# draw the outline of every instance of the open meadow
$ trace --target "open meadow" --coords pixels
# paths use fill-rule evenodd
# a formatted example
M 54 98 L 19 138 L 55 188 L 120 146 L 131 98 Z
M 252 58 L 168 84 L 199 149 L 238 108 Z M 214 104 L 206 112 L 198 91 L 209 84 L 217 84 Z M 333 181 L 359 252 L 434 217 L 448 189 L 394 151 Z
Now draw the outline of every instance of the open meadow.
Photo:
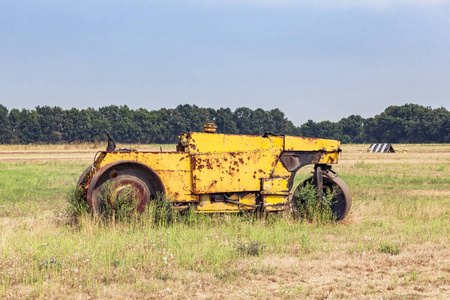
M 414 145 L 395 145 L 399 150 L 408 149 L 406 153 L 385 154 L 364 152 L 368 145 L 344 145 L 340 160 L 333 168 L 348 183 L 354 202 L 349 215 L 343 222 L 325 224 L 296 221 L 286 214 L 270 215 L 263 218 L 247 215 L 191 216 L 175 220 L 170 226 L 154 224 L 154 219 L 144 216 L 122 222 L 115 220 L 96 220 L 87 213 L 74 220 L 67 214 L 68 200 L 72 195 L 79 175 L 92 162 L 96 152 L 105 148 L 105 144 L 79 144 L 75 145 L 0 145 L 0 299 L 158 299 L 163 297 L 171 299 L 296 299 L 300 298 L 323 299 L 349 298 L 381 299 L 450 299 L 450 144 Z M 139 150 L 175 150 L 175 145 L 118 145 Z M 297 182 L 309 176 L 313 166 L 306 166 L 298 172 Z

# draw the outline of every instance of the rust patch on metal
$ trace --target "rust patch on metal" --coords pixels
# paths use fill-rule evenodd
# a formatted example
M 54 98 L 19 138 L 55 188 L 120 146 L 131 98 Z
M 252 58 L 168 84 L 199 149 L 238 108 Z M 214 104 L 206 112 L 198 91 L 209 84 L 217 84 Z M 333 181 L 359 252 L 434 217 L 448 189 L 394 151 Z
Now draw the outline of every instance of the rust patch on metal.
M 235 152 L 201 153 L 192 155 L 192 167 L 193 175 L 196 175 L 193 181 L 193 194 L 200 194 L 222 192 L 232 192 L 244 189 L 254 191 L 259 189 L 259 184 L 258 178 L 266 176 L 268 172 L 260 161 L 264 160 L 269 164 L 273 162 L 268 155 L 263 155 L 259 149 L 251 152 Z M 197 158 L 201 157 L 201 161 Z M 249 189 L 247 186 L 251 186 Z
M 202 159 L 198 157 L 194 157 L 192 160 L 192 166 L 193 170 L 197 170 L 201 171 L 204 167 L 204 165 L 202 163 Z
M 272 160 L 271 167 L 274 168 L 277 163 L 279 159 L 280 158 L 277 159 L 273 161 Z
M 210 161 L 211 160 L 206 160 L 206 167 L 209 169 L 213 169 L 213 167 Z
M 214 187 L 217 183 L 217 180 L 215 180 L 210 184 L 210 188 Z
M 191 161 L 192 165 L 192 169 L 195 170 L 196 168 L 197 162 L 196 164 L 196 159 L 194 156 Z

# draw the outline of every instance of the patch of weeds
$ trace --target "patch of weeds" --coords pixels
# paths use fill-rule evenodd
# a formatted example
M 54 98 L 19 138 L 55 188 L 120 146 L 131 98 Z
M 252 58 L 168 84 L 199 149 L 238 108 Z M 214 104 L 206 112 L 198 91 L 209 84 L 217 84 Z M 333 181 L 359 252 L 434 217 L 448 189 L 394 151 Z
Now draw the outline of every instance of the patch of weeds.
M 437 168 L 438 169 L 436 170 L 441 172 L 446 170 L 447 166 L 446 164 L 442 164 Z
M 362 244 L 360 243 L 355 244 L 357 245 L 353 245 L 348 248 L 348 252 L 351 256 L 352 255 L 359 253 L 363 253 L 365 250 Z
M 229 270 L 219 270 L 215 269 L 214 271 L 214 275 L 217 279 L 222 280 L 227 280 L 232 281 L 236 279 L 237 275 L 233 272 Z
M 317 187 L 313 184 L 309 182 L 304 183 L 306 184 L 300 186 L 295 190 L 294 195 L 294 210 L 296 215 L 311 222 L 316 222 L 319 224 L 323 224 L 331 222 L 335 219 L 331 206 L 333 203 L 333 199 L 335 196 L 335 192 L 328 188 L 324 190 L 322 197 L 319 197 Z
M 167 270 L 169 269 L 162 267 L 158 267 L 154 272 L 155 277 L 163 281 L 167 281 L 167 280 L 171 279 L 170 270 Z
M 249 269 L 249 273 L 253 275 L 256 275 L 260 273 L 267 275 L 275 275 L 276 273 L 276 267 L 266 266 L 268 265 L 264 265 L 260 267 L 262 268 L 251 268 Z
M 278 268 L 269 266 L 265 265 L 267 266 L 263 266 L 260 271 L 262 271 L 260 272 L 266 275 L 275 275 L 276 273 L 276 269 Z
M 78 187 L 68 193 L 66 197 L 68 204 L 64 211 L 63 212 L 63 216 L 67 217 L 68 218 L 72 221 L 74 221 L 79 217 L 89 212 L 89 207 L 87 203 L 82 196 L 81 191 Z
M 141 215 L 137 210 L 140 201 L 135 189 L 121 186 L 115 187 L 110 183 L 106 182 L 104 185 L 102 193 L 98 196 L 102 204 L 101 210 L 103 219 L 104 218 L 115 221 L 116 220 L 121 222 L 142 221 L 146 220 L 155 225 L 159 226 L 172 224 L 179 214 L 179 212 L 172 209 L 172 203 L 166 198 L 165 194 L 159 194 L 154 198 L 150 199 L 150 203 L 146 206 Z
M 147 212 L 149 212 L 154 224 L 159 226 L 164 225 L 169 225 L 173 223 L 179 216 L 179 212 L 172 209 L 172 203 L 166 198 L 165 194 L 158 194 L 156 198 L 151 200 L 150 204 L 148 208 Z
M 302 252 L 306 254 L 311 252 L 311 241 L 309 236 L 306 232 L 305 234 L 302 234 L 300 242 Z
M 413 270 L 410 275 L 410 279 L 411 281 L 415 281 L 418 277 L 418 275 L 416 271 L 414 270 Z
M 366 166 L 366 165 L 365 161 L 357 161 L 354 165 L 355 168 L 365 168 Z
M 115 267 L 119 267 L 121 263 L 121 261 L 119 259 L 115 258 L 111 261 L 111 265 Z
M 39 266 L 38 264 L 40 270 L 47 269 L 56 269 L 56 271 L 59 271 L 61 268 L 61 263 L 57 260 L 53 258 L 49 258 L 51 259 L 44 259 L 39 262 Z
M 235 244 L 236 251 L 239 253 L 252 256 L 258 256 L 267 248 L 265 244 L 265 243 L 257 241 L 245 242 L 238 240 Z
M 190 206 L 189 208 L 184 210 L 178 211 L 174 211 L 173 213 L 175 217 L 173 219 L 189 227 L 193 227 L 201 225 L 209 225 L 213 226 L 217 224 L 225 224 L 230 221 L 221 217 L 231 217 L 228 215 L 223 216 L 219 215 L 198 213 L 196 212 L 194 206 Z
M 110 219 L 121 221 L 129 220 L 134 217 L 137 213 L 136 208 L 138 205 L 138 197 L 135 190 L 120 186 L 114 188 L 114 184 L 110 182 L 106 182 L 103 187 L 102 192 L 98 195 L 102 205 L 101 209 L 102 217 Z
M 391 244 L 383 242 L 380 245 L 379 251 L 383 253 L 391 254 L 393 255 L 397 255 L 400 253 L 401 249 L 399 244 Z
M 250 268 L 249 270 L 250 274 L 255 275 L 259 274 L 258 273 L 258 270 L 254 268 Z
M 258 216 L 257 217 L 256 219 L 260 219 L 265 221 L 264 222 L 271 226 L 272 226 L 280 222 L 280 220 L 285 220 L 285 215 L 284 217 L 283 213 L 275 213 L 271 212 L 267 213 L 268 212 L 264 212 Z
M 64 211 L 64 215 L 72 220 L 76 220 L 80 216 L 89 212 L 89 207 L 85 199 L 85 189 L 87 182 L 87 180 L 91 178 L 93 174 L 93 166 L 91 165 L 90 167 L 86 168 L 82 175 L 82 180 L 80 180 L 76 183 L 75 188 L 71 190 L 68 194 L 66 198 L 67 198 L 68 205 Z

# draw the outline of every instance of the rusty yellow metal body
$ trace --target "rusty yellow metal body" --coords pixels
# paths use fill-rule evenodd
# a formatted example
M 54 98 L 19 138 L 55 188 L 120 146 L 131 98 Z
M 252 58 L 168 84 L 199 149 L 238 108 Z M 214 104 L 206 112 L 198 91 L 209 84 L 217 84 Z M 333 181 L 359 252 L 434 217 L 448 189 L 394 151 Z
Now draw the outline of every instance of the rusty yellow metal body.
M 197 212 L 231 212 L 260 209 L 267 211 L 288 210 L 292 195 L 293 179 L 297 170 L 307 164 L 326 165 L 338 163 L 341 142 L 333 140 L 287 136 L 259 136 L 204 133 L 184 133 L 179 136 L 180 142 L 177 147 L 177 151 L 169 152 L 144 152 L 133 150 L 104 151 L 100 153 L 88 173 L 83 175 L 79 182 L 90 206 L 95 210 L 96 194 L 100 185 L 110 180 L 127 184 L 143 195 L 142 201 L 149 197 L 155 197 L 154 190 L 165 193 L 170 201 L 175 203 L 175 207 L 194 206 Z M 147 178 L 146 172 L 153 173 L 151 177 Z M 140 170 L 135 173 L 134 168 Z

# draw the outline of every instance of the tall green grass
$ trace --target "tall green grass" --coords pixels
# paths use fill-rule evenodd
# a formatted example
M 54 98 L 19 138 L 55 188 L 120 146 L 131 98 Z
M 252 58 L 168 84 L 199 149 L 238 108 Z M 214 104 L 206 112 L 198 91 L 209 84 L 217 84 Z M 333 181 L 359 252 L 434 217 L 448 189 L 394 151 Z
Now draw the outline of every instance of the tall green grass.
M 10 163 L 0 162 L 0 208 L 0 217 L 5 216 L 13 217 L 22 216 L 35 216 L 44 212 L 53 211 L 59 212 L 66 207 L 68 196 L 74 189 L 74 184 L 85 167 L 85 164 L 81 163 L 55 162 L 46 162 L 32 163 L 28 162 Z

